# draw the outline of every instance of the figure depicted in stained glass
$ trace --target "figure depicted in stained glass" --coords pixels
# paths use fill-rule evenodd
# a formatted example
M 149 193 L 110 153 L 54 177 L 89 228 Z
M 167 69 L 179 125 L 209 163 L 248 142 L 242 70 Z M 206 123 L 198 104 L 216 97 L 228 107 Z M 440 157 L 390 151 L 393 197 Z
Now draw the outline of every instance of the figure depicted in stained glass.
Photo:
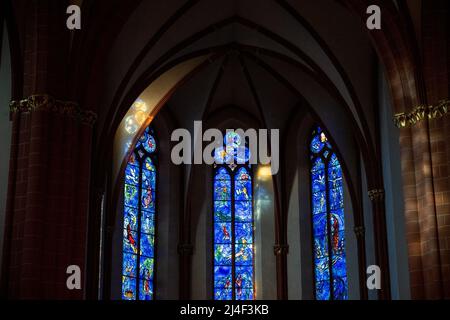
M 311 172 L 312 207 L 313 223 L 315 279 L 315 294 L 317 300 L 343 300 L 348 298 L 348 291 L 345 250 L 345 237 L 344 208 L 342 174 L 342 170 L 338 159 L 324 131 L 319 127 L 314 130 L 310 146 L 312 167 Z
M 226 146 L 215 150 L 215 157 L 216 161 L 213 192 L 214 191 L 214 296 L 215 300 L 254 300 L 254 290 L 253 229 L 252 177 L 249 165 L 245 163 L 249 161 L 250 154 L 240 136 L 233 132 L 225 135 L 224 142 Z
M 242 276 L 240 275 L 239 274 L 236 280 L 236 285 L 237 291 L 236 293 L 239 298 L 242 294 Z
M 223 235 L 225 240 L 229 240 L 230 239 L 230 235 L 225 225 L 223 226 L 222 227 Z
M 138 250 L 136 245 L 136 241 L 133 236 L 131 231 L 131 227 L 129 223 L 127 226 L 127 240 L 130 245 L 132 248 L 134 253 L 137 253 Z
M 129 300 L 151 300 L 154 298 L 153 285 L 154 281 L 155 241 L 155 231 L 154 227 L 156 210 L 155 212 L 156 168 L 155 169 L 157 144 L 153 131 L 149 126 L 145 131 L 138 141 L 129 159 L 125 172 L 124 203 L 124 220 L 123 254 L 122 299 Z

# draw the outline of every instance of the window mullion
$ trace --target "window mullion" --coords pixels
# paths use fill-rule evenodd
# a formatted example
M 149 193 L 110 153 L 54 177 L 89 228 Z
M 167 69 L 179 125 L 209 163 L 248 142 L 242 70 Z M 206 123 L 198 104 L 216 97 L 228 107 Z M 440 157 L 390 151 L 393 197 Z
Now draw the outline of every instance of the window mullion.
M 140 257 L 141 247 L 140 249 L 141 243 L 141 227 L 142 205 L 142 183 L 143 167 L 143 163 L 146 162 L 141 160 L 140 158 L 139 165 L 139 177 L 138 196 L 138 200 L 137 229 L 137 262 L 136 271 L 137 269 L 136 276 L 136 300 L 141 300 L 139 299 L 140 285 Z

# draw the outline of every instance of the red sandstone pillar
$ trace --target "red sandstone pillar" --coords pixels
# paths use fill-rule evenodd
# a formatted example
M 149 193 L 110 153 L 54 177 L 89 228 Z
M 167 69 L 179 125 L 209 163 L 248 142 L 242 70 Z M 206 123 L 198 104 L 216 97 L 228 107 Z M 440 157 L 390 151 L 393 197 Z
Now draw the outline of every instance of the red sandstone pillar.
M 67 91 L 69 54 L 72 35 L 65 25 L 67 3 L 63 1 L 45 0 L 33 1 L 16 0 L 13 4 L 16 8 L 15 16 L 21 37 L 21 59 L 23 63 L 23 76 L 22 101 L 14 101 L 11 105 L 13 132 L 5 229 L 4 256 L 2 264 L 1 295 L 13 299 L 81 299 L 84 295 L 83 290 L 69 290 L 66 286 L 66 270 L 69 265 L 78 265 L 81 269 L 81 284 L 85 276 L 86 234 L 89 192 L 92 128 L 96 115 L 81 108 L 74 102 L 67 101 Z
M 57 101 L 46 95 L 31 97 L 20 102 L 12 104 L 13 126 L 18 133 L 14 142 L 18 151 L 11 156 L 11 177 L 8 199 L 5 251 L 5 258 L 2 270 L 2 294 L 9 298 L 59 298 L 83 298 L 83 290 L 69 290 L 66 286 L 66 270 L 69 265 L 78 265 L 84 273 L 86 234 L 89 187 L 91 134 L 94 117 L 88 112 L 83 112 L 74 104 Z

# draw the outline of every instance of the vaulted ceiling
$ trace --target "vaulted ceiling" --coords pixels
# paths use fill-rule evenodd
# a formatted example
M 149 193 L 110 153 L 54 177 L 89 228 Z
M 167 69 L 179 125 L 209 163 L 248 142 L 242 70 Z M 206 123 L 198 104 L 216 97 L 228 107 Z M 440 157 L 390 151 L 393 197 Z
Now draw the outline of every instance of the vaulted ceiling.
M 261 108 L 271 127 L 282 127 L 291 110 L 303 97 L 322 118 L 345 115 L 349 123 L 354 122 L 364 138 L 371 139 L 371 134 L 375 134 L 373 121 L 377 87 L 376 58 L 369 41 L 364 24 L 339 3 L 327 0 L 311 1 L 249 1 L 197 1 L 185 3 L 174 1 L 159 3 L 144 0 L 132 14 L 120 33 L 109 55 L 110 59 L 107 77 L 112 88 L 120 88 L 120 80 L 125 88 L 122 92 L 115 92 L 116 98 L 124 99 L 127 91 L 150 68 L 157 69 L 174 61 L 203 50 L 209 50 L 219 55 L 211 64 L 189 81 L 195 81 L 205 95 L 188 109 L 192 114 L 199 108 L 199 118 L 225 105 L 239 105 L 261 118 Z M 183 97 L 183 88 L 173 96 L 172 108 L 175 112 L 177 96 Z M 186 85 L 189 89 L 184 96 L 191 96 L 196 90 L 195 85 Z M 107 96 L 103 100 L 108 106 L 112 97 Z M 128 74 L 130 81 L 123 82 L 124 74 Z M 180 112 L 185 115 L 186 107 L 180 106 Z M 331 101 L 318 99 L 327 95 Z M 153 32 L 149 30 L 159 30 L 160 34 Z M 136 59 L 137 51 L 141 55 Z
M 64 15 L 49 24 L 55 31 L 54 39 L 41 39 L 47 41 L 59 41 L 58 51 L 52 54 L 64 55 L 69 72 L 65 86 L 68 96 L 98 113 L 97 143 L 101 145 L 107 137 L 112 137 L 120 121 L 142 90 L 167 69 L 193 57 L 210 54 L 209 62 L 196 69 L 182 85 L 172 92 L 167 108 L 182 126 L 193 120 L 204 119 L 223 107 L 232 105 L 241 108 L 269 127 L 283 129 L 291 116 L 301 104 L 325 124 L 337 141 L 356 141 L 366 159 L 375 158 L 377 147 L 377 100 L 379 84 L 379 64 L 372 40 L 389 36 L 389 32 L 368 31 L 364 20 L 367 15 L 365 10 L 371 2 L 364 0 L 232 0 L 228 1 L 210 0 L 169 0 L 163 1 L 141 0 L 126 2 L 121 0 L 93 1 L 75 1 L 47 2 L 49 12 L 64 12 L 69 3 L 77 3 L 82 8 L 82 29 L 69 34 L 59 25 L 64 25 Z M 398 14 L 414 21 L 415 27 L 421 22 L 417 14 L 421 1 L 415 0 L 406 5 L 404 1 L 374 1 L 383 6 L 383 22 L 390 26 L 397 22 L 392 16 Z M 17 34 L 24 35 L 31 18 L 23 13 L 32 12 L 33 3 L 28 1 L 14 1 L 12 5 L 16 16 Z M 21 50 L 27 50 L 30 43 L 23 37 L 16 40 Z M 42 12 L 34 12 L 32 16 L 36 23 L 48 17 Z M 67 72 L 59 64 L 48 73 Z M 393 39 L 398 36 L 392 28 Z M 54 87 L 64 85 L 56 82 Z M 25 83 L 25 89 L 32 85 Z

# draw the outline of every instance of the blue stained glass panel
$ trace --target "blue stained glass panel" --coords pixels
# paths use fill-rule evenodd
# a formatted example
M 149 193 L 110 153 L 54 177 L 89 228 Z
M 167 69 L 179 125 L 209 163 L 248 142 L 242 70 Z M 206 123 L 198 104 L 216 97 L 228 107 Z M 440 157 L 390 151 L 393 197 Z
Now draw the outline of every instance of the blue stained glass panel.
M 155 192 L 150 188 L 144 188 L 146 189 L 142 189 L 142 198 L 141 205 L 143 209 L 150 211 L 154 211 L 155 209 L 155 202 L 154 204 Z
M 339 255 L 333 255 L 332 262 L 333 268 L 332 272 L 333 276 L 333 278 L 338 278 L 336 277 L 342 278 L 346 277 L 346 264 L 345 253 L 343 253 Z
M 224 143 L 226 146 L 230 146 L 234 148 L 236 148 L 240 146 L 242 142 L 242 140 L 239 134 L 235 132 L 231 131 L 230 131 L 226 133 L 224 139 Z
M 214 183 L 214 200 L 218 201 L 221 200 L 221 201 L 226 200 L 231 200 L 231 181 L 229 180 L 216 180 Z
M 235 177 L 235 180 L 248 181 L 252 180 L 246 168 L 244 167 L 243 167 L 239 169 Z
M 136 279 L 125 276 L 122 276 L 122 299 L 125 300 L 135 300 L 136 298 Z
M 154 235 L 155 233 L 154 215 L 155 214 L 149 211 L 142 211 L 141 218 L 141 232 L 146 234 L 150 234 Z
M 152 281 L 148 279 L 140 279 L 139 292 L 139 300 L 143 300 L 144 301 L 148 300 L 148 301 L 153 299 L 153 281 Z
M 317 214 L 313 215 L 313 225 L 314 235 L 315 237 L 322 236 L 326 235 L 328 233 L 327 224 L 328 217 L 326 213 L 319 213 L 321 214 Z
M 150 134 L 145 134 L 144 137 L 144 141 L 141 141 L 142 145 L 146 151 L 150 153 L 154 153 L 156 150 L 156 143 L 154 137 Z
M 141 255 L 148 257 L 153 257 L 154 255 L 154 236 L 149 234 L 141 234 L 141 239 L 140 237 L 141 244 L 140 242 L 141 248 L 140 246 L 141 251 Z
M 237 282 L 240 284 L 241 288 L 253 289 L 253 266 L 237 266 L 235 271 L 236 275 Z
M 146 170 L 151 171 L 154 175 L 156 171 L 155 165 L 150 157 L 146 157 L 144 164 L 144 165 L 143 169 Z M 154 187 L 154 184 L 153 185 Z
M 142 179 L 142 184 L 141 189 L 142 195 L 141 200 L 142 198 L 141 205 L 142 209 L 144 209 L 150 211 L 154 211 L 155 209 L 155 175 L 154 171 L 146 170 L 147 169 L 143 170 Z
M 252 201 L 236 201 L 235 204 L 235 221 L 240 222 L 253 222 L 253 218 Z
M 215 178 L 217 180 L 231 180 L 231 178 L 227 170 L 223 167 L 222 167 L 218 169 Z
M 134 165 L 127 165 L 125 172 L 125 182 L 126 184 L 135 185 L 137 186 L 139 183 L 139 167 L 138 167 Z
M 231 149 L 222 147 L 219 147 L 214 150 L 214 159 L 216 164 L 218 164 L 231 163 L 233 160 L 233 155 L 234 149 Z
M 231 223 L 215 223 L 215 227 L 214 225 L 215 231 L 215 243 L 220 244 L 226 244 L 231 243 L 232 240 L 231 233 L 232 232 Z
M 147 188 L 155 189 L 155 173 L 156 172 L 145 169 L 144 168 L 143 173 L 142 182 L 144 187 Z
M 137 234 L 138 233 L 129 229 L 124 229 L 123 236 L 123 252 L 126 253 L 132 253 L 137 254 L 138 249 L 137 238 L 138 240 Z
M 330 167 L 328 170 L 328 176 L 329 184 L 329 188 L 342 188 L 343 184 L 342 177 L 342 171 L 340 167 Z
M 223 265 L 231 265 L 232 261 L 232 248 L 231 244 L 216 244 L 214 247 L 214 261 L 216 266 Z
M 128 207 L 125 207 L 124 210 L 124 227 L 125 229 L 129 227 L 131 231 L 137 231 L 137 209 Z
M 314 153 L 318 153 L 322 150 L 325 145 L 321 140 L 320 135 L 317 135 L 313 137 L 311 144 L 311 151 Z
M 338 159 L 336 155 L 337 154 L 332 154 L 332 157 L 331 155 L 329 166 L 332 167 L 340 166 L 339 160 Z
M 236 243 L 248 244 L 253 243 L 253 224 L 251 223 L 235 223 L 235 234 L 236 234 L 235 238 Z
M 311 171 L 314 172 L 321 172 L 325 170 L 325 165 L 323 161 L 320 157 L 318 157 L 313 161 L 313 165 Z
M 315 274 L 315 278 L 316 282 L 327 281 L 329 281 L 330 277 L 329 262 L 328 256 L 324 258 L 316 259 L 315 262 L 316 267 Z
M 347 279 L 346 277 L 344 278 L 335 278 L 333 281 L 333 287 L 334 291 L 333 294 L 334 300 L 347 300 L 348 298 L 348 286 Z
M 217 288 L 214 290 L 215 296 L 215 300 L 232 300 L 232 289 L 227 289 Z
M 343 188 L 332 188 L 334 189 L 329 189 L 330 207 L 331 210 L 337 210 L 341 208 L 343 208 L 343 203 L 344 199 L 343 192 Z
M 327 235 L 323 235 L 321 236 L 316 236 L 314 240 L 314 250 L 315 250 L 314 254 L 316 259 L 319 259 L 325 257 L 329 255 L 328 250 L 328 237 Z
M 236 300 L 241 300 L 239 301 L 246 300 L 253 300 L 253 289 L 240 289 L 237 285 L 236 294 Z
M 236 163 L 240 164 L 244 164 L 250 161 L 251 157 L 251 153 L 249 148 L 245 147 L 239 147 L 236 149 L 236 153 L 235 157 Z
M 122 272 L 124 276 L 135 277 L 137 276 L 137 269 L 136 271 L 137 265 L 137 257 L 135 254 L 125 253 L 124 252 L 123 259 L 123 268 Z
M 312 184 L 313 182 L 312 192 L 315 193 L 324 192 L 326 188 L 325 181 L 325 175 L 324 171 L 320 171 L 316 172 L 313 172 L 312 175 Z
M 245 143 L 237 133 L 233 132 L 230 132 L 225 135 L 224 142 L 224 146 L 217 147 L 214 151 L 214 158 L 216 164 L 229 164 L 233 163 L 242 164 L 248 163 L 251 157 L 251 153 L 249 149 L 245 144 Z
M 235 247 L 235 264 L 238 265 L 253 265 L 253 245 L 251 244 L 236 244 Z
M 326 193 L 324 192 L 313 193 L 313 214 L 323 213 L 326 212 L 327 201 L 326 200 Z
M 214 201 L 214 211 L 215 221 L 218 222 L 230 222 L 232 221 L 231 212 L 231 202 L 229 201 Z
M 235 185 L 235 199 L 236 201 L 245 200 L 251 200 L 252 196 L 252 187 L 251 189 L 252 184 L 250 180 L 236 180 Z
M 329 280 L 326 281 L 316 282 L 315 291 L 317 300 L 330 300 L 330 285 Z
M 214 273 L 215 277 L 214 281 L 214 285 L 216 289 L 231 289 L 232 287 L 232 267 L 230 266 L 217 266 L 215 267 L 214 268 Z
M 125 184 L 124 191 L 124 202 L 125 206 L 136 208 L 138 208 L 138 199 L 139 195 L 138 191 L 138 187 L 133 185 Z
M 140 259 L 139 271 L 139 275 L 140 279 L 146 279 L 151 280 L 153 279 L 154 267 L 154 259 L 150 257 L 147 257 L 141 256 Z

